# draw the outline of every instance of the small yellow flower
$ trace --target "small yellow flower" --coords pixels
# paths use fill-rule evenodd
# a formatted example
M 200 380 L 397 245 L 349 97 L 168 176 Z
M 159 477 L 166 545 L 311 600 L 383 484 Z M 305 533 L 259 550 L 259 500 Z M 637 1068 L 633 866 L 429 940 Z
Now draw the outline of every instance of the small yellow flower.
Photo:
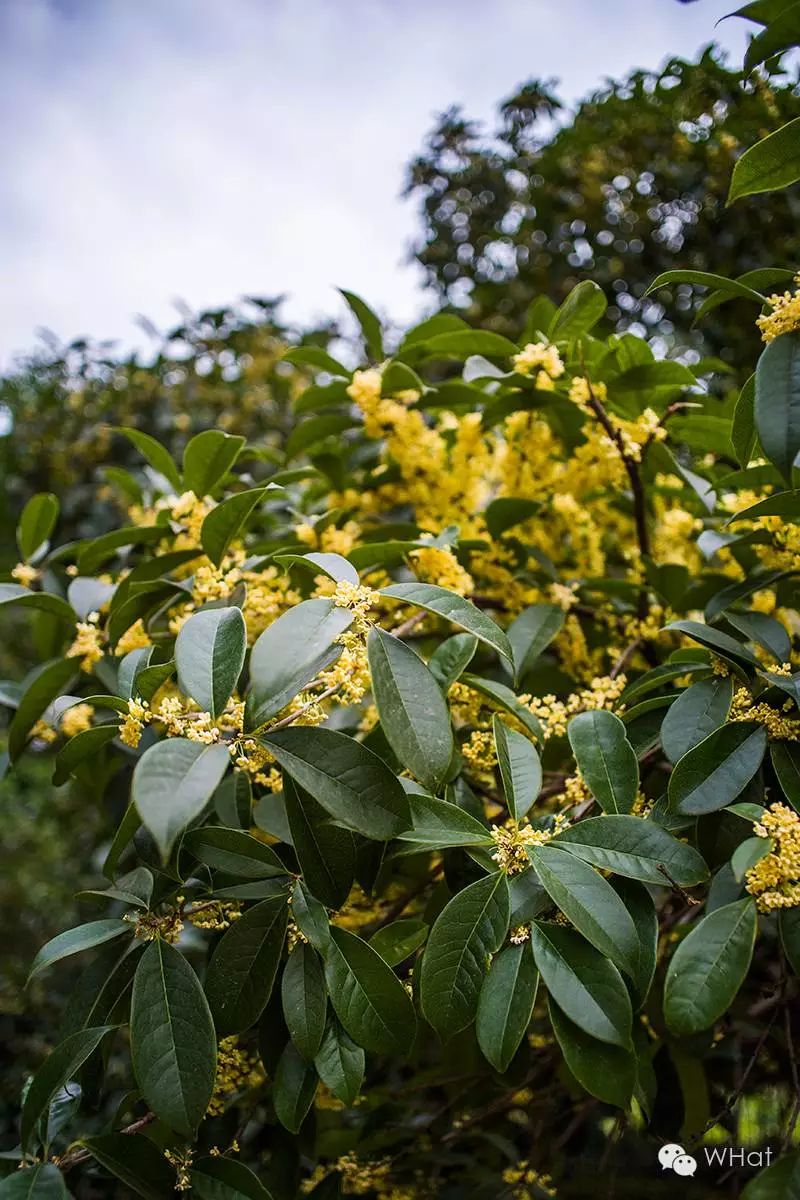
M 23 586 L 29 588 L 40 576 L 40 572 L 34 567 L 28 564 L 19 562 L 11 569 L 11 577 Z

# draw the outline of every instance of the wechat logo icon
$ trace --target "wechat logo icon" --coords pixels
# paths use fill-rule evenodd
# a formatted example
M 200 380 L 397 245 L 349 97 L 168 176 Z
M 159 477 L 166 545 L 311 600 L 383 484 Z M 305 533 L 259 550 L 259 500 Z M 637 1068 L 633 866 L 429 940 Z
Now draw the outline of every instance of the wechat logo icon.
M 684 1151 L 683 1147 L 675 1143 L 663 1145 L 658 1154 L 658 1158 L 663 1170 L 670 1169 L 679 1176 L 694 1176 L 697 1168 L 697 1163 L 695 1159 Z

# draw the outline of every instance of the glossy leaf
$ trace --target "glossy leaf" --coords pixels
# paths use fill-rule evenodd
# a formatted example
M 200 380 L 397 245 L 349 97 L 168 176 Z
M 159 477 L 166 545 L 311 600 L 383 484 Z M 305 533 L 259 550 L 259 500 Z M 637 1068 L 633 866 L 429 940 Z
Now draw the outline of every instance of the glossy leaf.
M 246 630 L 244 617 L 237 606 L 199 610 L 182 625 L 175 642 L 175 660 L 180 690 L 196 702 L 200 709 L 215 718 L 222 713 L 236 685 L 243 666 L 246 648 Z
M 406 830 L 411 823 L 408 801 L 396 777 L 378 756 L 353 739 L 330 729 L 296 726 L 262 735 L 261 740 L 297 784 L 308 792 L 337 820 L 368 837 L 380 840 L 391 838 Z
M 549 1000 L 549 1011 L 552 1027 L 566 1064 L 582 1088 L 598 1099 L 622 1109 L 628 1108 L 636 1079 L 636 1064 L 632 1053 L 623 1047 L 598 1040 L 588 1034 L 568 1017 L 551 996 Z
M 423 945 L 428 935 L 429 927 L 424 921 L 412 918 L 405 918 L 392 922 L 388 925 L 378 929 L 369 940 L 369 944 L 391 967 L 398 966 L 409 958 L 417 949 Z
M 509 945 L 496 955 L 481 988 L 476 1019 L 476 1033 L 479 1045 L 485 1057 L 500 1074 L 505 1072 L 522 1040 L 531 1019 L 538 986 L 539 974 L 534 961 L 530 941 L 516 945 Z
M 545 845 L 528 847 L 528 853 L 540 881 L 554 902 L 578 931 L 597 949 L 631 977 L 635 977 L 639 950 L 636 929 L 624 905 L 610 884 L 589 864 L 554 845 Z
M 299 942 L 288 957 L 282 978 L 281 991 L 284 1018 L 292 1040 L 302 1057 L 308 1061 L 313 1061 L 321 1047 L 326 1025 L 327 995 L 325 976 L 319 956 L 310 945 Z
M 664 994 L 664 1013 L 667 1024 L 672 1033 L 679 1036 L 687 1036 L 706 1029 L 725 1013 L 732 1003 L 747 973 L 752 955 L 757 925 L 756 908 L 751 896 L 717 909 L 702 919 L 679 945 L 668 966 Z
M 780 127 L 747 149 L 735 162 L 733 171 L 728 199 L 729 204 L 745 196 L 786 188 L 800 179 L 800 116 Z
M 506 726 L 496 715 L 493 720 L 493 733 L 505 796 L 510 815 L 518 821 L 524 817 L 533 805 L 540 791 L 542 779 L 541 761 L 530 739 Z
M 368 653 L 373 695 L 386 738 L 400 762 L 426 787 L 436 790 L 446 775 L 453 752 L 453 737 L 449 713 L 441 690 L 435 678 L 415 652 L 399 639 L 374 626 L 368 636 Z
M 787 333 L 775 338 L 765 347 L 758 361 L 755 377 L 755 425 L 765 454 L 791 486 L 792 465 L 800 450 L 800 333 Z M 800 134 L 800 118 L 796 126 Z
M 325 962 L 325 974 L 332 1006 L 343 1027 L 353 1039 L 366 1050 L 404 1055 L 410 1051 L 416 1032 L 416 1019 L 412 1002 L 401 982 L 376 951 L 359 937 L 333 925 Z
M 192 1138 L 205 1113 L 213 1091 L 216 1071 L 217 1045 L 211 1013 L 197 977 L 185 958 L 174 946 L 157 939 L 150 944 L 139 962 L 133 984 L 130 1023 L 131 1051 L 134 1073 L 144 1099 L 156 1115 L 178 1134 Z
M 77 672 L 77 660 L 68 658 L 53 660 L 39 670 L 22 695 L 8 730 L 8 752 L 12 763 L 18 758 L 25 748 L 31 730 L 54 699 L 63 693 Z
M 286 874 L 286 868 L 274 850 L 261 840 L 242 830 L 215 826 L 204 826 L 187 832 L 181 845 L 200 861 L 213 868 L 238 877 L 257 879 L 266 879 Z
M 559 606 L 551 604 L 536 604 L 528 607 L 508 626 L 507 635 L 512 651 L 515 679 L 520 680 L 535 664 L 540 656 L 562 629 L 565 619 L 564 610 Z
M 246 910 L 225 932 L 217 945 L 209 964 L 205 979 L 205 992 L 217 1031 L 223 1037 L 243 1032 L 256 1023 L 271 994 L 285 939 L 289 908 L 284 895 L 265 900 Z
M 113 1030 L 113 1026 L 106 1025 L 79 1030 L 69 1036 L 54 1049 L 34 1075 L 27 1090 L 22 1108 L 20 1127 L 20 1138 L 23 1149 L 28 1150 L 31 1146 L 39 1120 L 47 1110 L 54 1095 L 78 1070 L 107 1034 Z
M 251 1169 L 242 1162 L 225 1155 L 217 1155 L 197 1160 L 190 1170 L 191 1191 L 202 1200 L 273 1200 L 273 1195 L 261 1182 Z
M 95 947 L 131 931 L 130 924 L 118 918 L 111 918 L 87 923 L 61 933 L 46 943 L 37 953 L 31 965 L 26 985 L 43 970 L 57 962 L 72 955 Z
M 195 435 L 186 445 L 183 458 L 184 488 L 192 491 L 199 500 L 210 494 L 234 464 L 245 443 L 246 438 L 227 434 L 218 429 L 209 429 Z
M 332 909 L 339 909 L 347 898 L 354 880 L 356 859 L 355 844 L 351 832 L 334 824 L 326 811 L 307 793 L 296 786 L 287 774 L 284 778 L 284 793 L 286 810 L 292 841 L 305 884 L 316 898 Z
M 484 877 L 466 887 L 452 898 L 438 916 L 429 936 L 423 957 L 420 976 L 420 999 L 424 1016 L 445 1041 L 464 1028 L 474 1019 L 489 956 L 498 950 L 508 930 L 510 905 L 507 881 L 503 874 L 498 873 Z
M 230 758 L 227 747 L 221 743 L 208 745 L 183 738 L 171 738 L 148 747 L 134 769 L 131 795 L 142 822 L 152 835 L 165 862 L 168 858 L 175 839 L 204 809 L 229 766 Z
M 107 1133 L 83 1138 L 80 1143 L 98 1163 L 134 1192 L 146 1200 L 164 1200 L 164 1196 L 169 1196 L 175 1185 L 175 1173 L 163 1153 L 152 1140 L 142 1134 Z
M 691 887 L 708 880 L 708 868 L 697 850 L 676 838 L 653 820 L 622 814 L 585 819 L 569 827 L 555 837 L 551 844 L 564 849 L 601 869 L 644 882 L 666 886 L 670 880 L 682 887 Z
M 536 923 L 532 927 L 532 944 L 535 961 L 550 994 L 566 1015 L 586 1033 L 601 1041 L 628 1048 L 631 1038 L 632 1012 L 628 992 L 617 968 L 576 932 L 556 925 Z
M 201 544 L 205 553 L 215 566 L 220 565 L 232 541 L 239 537 L 249 518 L 256 508 L 273 491 L 283 494 L 274 484 L 261 488 L 255 488 L 234 494 L 224 499 L 209 512 L 203 521 L 200 533 Z
M 0 1181 L 0 1200 L 66 1200 L 69 1196 L 62 1171 L 53 1163 L 39 1163 L 35 1165 L 14 1170 Z
M 298 1133 L 312 1104 L 318 1083 L 318 1078 L 315 1069 L 304 1061 L 291 1040 L 286 1044 L 278 1062 L 273 1082 L 272 1097 L 276 1115 L 283 1126 L 292 1133 Z
M 733 696 L 733 680 L 731 676 L 714 675 L 708 679 L 699 680 L 683 691 L 667 711 L 661 726 L 661 740 L 664 751 L 671 762 L 675 763 L 713 732 L 726 722 Z
M 249 668 L 252 685 L 246 701 L 246 729 L 257 729 L 282 709 L 321 671 L 330 666 L 340 656 L 341 648 L 335 641 L 352 623 L 353 615 L 349 609 L 335 606 L 331 599 L 311 599 L 303 602 L 290 609 L 270 624 L 258 638 L 252 650 Z
M 320 1049 L 315 1059 L 315 1067 L 321 1080 L 337 1099 L 348 1105 L 352 1104 L 358 1096 L 363 1081 L 365 1068 L 365 1051 L 353 1041 L 334 1016 L 328 1022 Z
M 473 635 L 497 651 L 513 670 L 511 648 L 505 633 L 495 622 L 467 599 L 436 585 L 421 583 L 399 583 L 381 589 L 381 595 L 399 600 L 433 613 Z
M 753 722 L 731 722 L 712 733 L 690 751 L 676 764 L 669 781 L 668 791 L 670 808 L 684 815 L 697 815 L 718 810 L 733 802 L 757 772 L 763 759 L 767 744 L 767 735 L 764 726 Z
M 572 718 L 568 726 L 568 737 L 582 778 L 605 813 L 629 813 L 635 803 L 639 780 L 637 756 L 627 737 L 625 725 L 618 717 L 606 710 L 590 710 Z
M 143 431 L 129 427 L 119 427 L 118 432 L 124 434 L 156 471 L 164 477 L 176 493 L 180 493 L 182 489 L 180 474 L 171 456 L 165 447 L 155 438 Z

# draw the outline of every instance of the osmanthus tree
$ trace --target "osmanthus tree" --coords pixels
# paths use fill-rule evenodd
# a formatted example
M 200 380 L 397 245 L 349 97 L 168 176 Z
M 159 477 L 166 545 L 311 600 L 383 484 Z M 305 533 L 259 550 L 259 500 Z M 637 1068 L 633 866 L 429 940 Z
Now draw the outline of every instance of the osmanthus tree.
M 53 754 L 54 777 L 107 816 L 91 918 L 38 949 L 30 973 L 54 986 L 74 955 L 85 964 L 65 1007 L 62 1032 L 21 1096 L 18 1146 L 4 1154 L 0 1198 L 139 1194 L 149 1200 L 189 1188 L 201 1198 L 368 1195 L 397 1199 L 442 1195 L 535 1197 L 576 1194 L 620 1146 L 649 1178 L 658 1134 L 687 1144 L 738 1135 L 733 1115 L 742 1096 L 762 1135 L 790 1148 L 798 1110 L 793 1020 L 800 955 L 800 678 L 796 644 L 799 498 L 792 465 L 800 447 L 800 297 L 756 301 L 766 348 L 732 415 L 685 365 L 655 360 L 643 339 L 593 334 L 606 306 L 599 288 L 585 281 L 558 307 L 538 299 L 524 346 L 443 315 L 417 325 L 387 359 L 374 314 L 354 297 L 370 365 L 353 373 L 319 348 L 289 352 L 319 377 L 299 399 L 282 469 L 268 486 L 250 486 L 244 439 L 211 428 L 189 441 L 180 464 L 148 441 L 141 499 L 112 533 L 59 546 L 57 500 L 46 493 L 28 502 L 17 529 L 21 561 L 0 600 L 29 614 L 43 656 L 22 681 L 3 683 L 11 770 L 26 754 Z M 721 293 L 742 296 L 742 285 L 717 280 Z

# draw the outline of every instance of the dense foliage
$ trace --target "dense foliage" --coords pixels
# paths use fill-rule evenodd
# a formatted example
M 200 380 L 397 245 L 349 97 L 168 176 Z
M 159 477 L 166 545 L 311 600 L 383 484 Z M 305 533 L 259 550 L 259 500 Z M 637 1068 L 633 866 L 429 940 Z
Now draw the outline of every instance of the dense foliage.
M 129 430 L 120 520 L 99 536 L 59 539 L 60 503 L 49 489 L 29 498 L 15 531 L 20 560 L 0 587 L 0 606 L 30 622 L 36 665 L 0 686 L 8 721 L 6 762 L 21 797 L 44 766 L 82 814 L 90 884 L 78 899 L 84 919 L 38 948 L 29 971 L 34 1010 L 52 1004 L 54 982 L 82 963 L 46 1056 L 16 1031 L 12 1047 L 34 1072 L 20 1090 L 16 1140 L 3 1156 L 2 1200 L 138 1195 L 153 1200 L 190 1189 L 203 1200 L 363 1195 L 392 1200 L 445 1196 L 533 1198 L 598 1194 L 598 1173 L 617 1194 L 641 1195 L 661 1142 L 682 1143 L 673 1171 L 687 1175 L 703 1147 L 772 1145 L 777 1160 L 744 1188 L 749 1200 L 793 1197 L 800 1182 L 796 1016 L 800 960 L 800 629 L 797 459 L 800 452 L 800 288 L 768 296 L 769 272 L 738 280 L 689 269 L 663 273 L 651 287 L 707 286 L 706 313 L 747 302 L 764 347 L 736 400 L 716 398 L 708 364 L 658 359 L 644 337 L 603 331 L 604 290 L 585 279 L 557 305 L 541 296 L 528 307 L 521 341 L 442 313 L 413 328 L 390 354 L 376 316 L 355 296 L 366 362 L 353 372 L 319 345 L 294 346 L 281 361 L 314 381 L 296 395 L 262 477 L 263 443 L 216 427 L 194 433 L 177 452 Z M 791 182 L 792 159 L 767 148 L 771 134 L 737 159 L 732 199 Z M 747 6 L 749 16 L 766 15 L 761 53 L 784 49 L 783 7 L 774 0 Z
M 523 333 L 528 305 L 543 292 L 559 302 L 586 273 L 603 288 L 612 303 L 608 314 L 618 332 L 631 329 L 668 348 L 689 347 L 699 355 L 716 354 L 738 370 L 749 370 L 757 345 L 737 308 L 718 309 L 693 326 L 700 300 L 687 285 L 678 285 L 673 304 L 644 293 L 655 275 L 678 266 L 735 277 L 764 267 L 763 245 L 770 245 L 772 261 L 782 265 L 796 254 L 796 230 L 800 212 L 796 193 L 772 193 L 724 212 L 732 165 L 745 147 L 798 111 L 797 79 L 783 74 L 743 81 L 739 72 L 726 67 L 715 50 L 707 50 L 695 64 L 675 58 L 658 71 L 636 71 L 623 80 L 609 81 L 566 121 L 552 82 L 533 81 L 500 106 L 498 128 L 490 134 L 455 108 L 444 114 L 429 135 L 422 153 L 409 167 L 407 188 L 419 201 L 425 231 L 415 254 L 440 297 L 477 324 L 515 338 Z M 561 125 L 553 137 L 553 116 Z

